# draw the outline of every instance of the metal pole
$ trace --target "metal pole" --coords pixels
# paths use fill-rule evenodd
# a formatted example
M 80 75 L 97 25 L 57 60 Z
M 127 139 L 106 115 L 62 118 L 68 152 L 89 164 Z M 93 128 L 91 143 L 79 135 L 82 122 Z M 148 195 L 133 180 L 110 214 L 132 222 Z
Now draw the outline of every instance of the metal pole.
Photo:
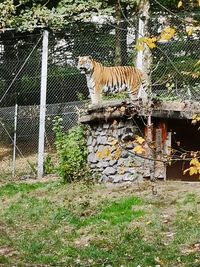
M 137 50 L 136 63 L 136 68 L 142 70 L 144 69 L 143 62 L 144 52 L 143 50 L 139 50 L 138 52 Z M 144 36 L 144 30 L 145 24 L 143 19 L 139 18 L 138 29 L 138 39 L 143 38 Z
M 13 162 L 12 175 L 13 179 L 15 177 L 16 163 L 16 140 L 17 124 L 18 109 L 18 105 L 16 103 L 15 107 L 14 122 L 14 131 L 13 146 Z
M 47 75 L 48 55 L 48 31 L 45 30 L 43 33 L 43 39 L 42 58 L 41 78 L 41 82 L 40 101 L 40 114 L 39 131 L 39 135 L 38 154 L 38 177 L 40 180 L 43 176 L 43 172 L 44 154 L 44 146 L 45 128 L 45 124 L 46 104 L 46 99 L 47 79 Z

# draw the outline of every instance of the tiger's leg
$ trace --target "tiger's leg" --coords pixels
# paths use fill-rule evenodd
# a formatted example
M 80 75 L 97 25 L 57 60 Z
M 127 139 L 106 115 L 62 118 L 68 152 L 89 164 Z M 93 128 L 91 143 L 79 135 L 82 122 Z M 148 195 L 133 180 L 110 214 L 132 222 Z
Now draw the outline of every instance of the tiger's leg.
M 143 88 L 142 83 L 139 87 L 138 93 L 137 96 L 138 99 L 142 99 Z
M 128 92 L 129 98 L 133 101 L 137 100 L 138 98 L 137 94 L 134 92 L 138 91 L 134 88 L 129 88 L 128 86 Z
M 91 89 L 93 90 L 90 90 L 91 102 L 92 100 L 92 105 L 97 105 L 101 103 L 102 99 L 102 91 L 100 86 L 94 86 L 96 87 Z

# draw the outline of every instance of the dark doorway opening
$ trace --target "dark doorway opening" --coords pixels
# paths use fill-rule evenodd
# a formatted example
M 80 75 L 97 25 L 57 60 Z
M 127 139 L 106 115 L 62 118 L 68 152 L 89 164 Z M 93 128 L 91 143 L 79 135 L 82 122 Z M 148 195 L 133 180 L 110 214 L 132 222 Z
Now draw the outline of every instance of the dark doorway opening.
M 199 151 L 200 149 L 200 130 L 197 130 L 199 126 L 191 124 L 191 120 L 178 119 L 174 119 L 172 120 L 168 120 L 167 125 L 167 132 L 171 131 L 172 137 L 172 142 L 171 147 L 178 151 L 174 154 L 177 156 L 186 151 Z M 197 175 L 190 176 L 189 173 L 183 174 L 184 170 L 188 168 L 189 166 L 189 161 L 184 161 L 180 160 L 182 161 L 177 161 L 172 163 L 171 166 L 167 166 L 167 179 L 170 180 L 196 181 L 200 181 L 199 180 Z

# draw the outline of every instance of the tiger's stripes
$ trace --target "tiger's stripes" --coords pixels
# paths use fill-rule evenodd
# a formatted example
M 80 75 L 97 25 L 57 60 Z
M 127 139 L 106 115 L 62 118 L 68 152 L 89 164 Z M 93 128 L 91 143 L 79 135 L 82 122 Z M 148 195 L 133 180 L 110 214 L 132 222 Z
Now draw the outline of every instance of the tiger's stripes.
M 79 57 L 78 64 L 78 69 L 83 73 L 85 73 L 87 81 L 87 84 L 91 98 L 92 104 L 99 104 L 102 98 L 102 91 L 118 92 L 127 89 L 130 99 L 136 99 L 139 97 L 138 93 L 141 86 L 145 87 L 147 84 L 145 75 L 139 70 L 134 67 L 129 66 L 125 66 L 107 67 L 102 65 L 101 63 L 97 62 L 89 56 Z

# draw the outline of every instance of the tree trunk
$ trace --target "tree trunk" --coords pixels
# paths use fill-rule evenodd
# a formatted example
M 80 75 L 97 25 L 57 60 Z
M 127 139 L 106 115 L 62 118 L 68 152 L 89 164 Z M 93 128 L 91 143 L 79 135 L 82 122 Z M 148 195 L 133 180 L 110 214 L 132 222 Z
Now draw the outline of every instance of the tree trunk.
M 148 95 L 151 91 L 150 74 L 151 70 L 152 60 L 152 57 L 151 52 L 147 45 L 144 44 L 144 49 L 137 52 L 136 63 L 136 68 L 140 69 L 141 70 L 146 74 L 148 85 Z M 149 15 L 149 11 L 150 5 L 149 0 L 142 0 L 140 1 L 139 12 L 138 31 L 138 39 L 149 36 L 148 27 Z M 140 88 L 138 95 L 142 98 L 147 98 L 147 92 L 144 92 L 143 88 Z
M 146 159 L 146 165 L 149 166 L 150 178 L 152 181 L 154 180 L 155 168 L 154 162 L 150 159 L 154 159 L 154 150 L 151 148 L 153 136 L 153 125 L 151 119 L 152 111 L 150 98 L 151 92 L 151 81 L 150 76 L 152 61 L 152 57 L 151 52 L 147 45 L 144 42 L 143 46 L 145 48 L 137 52 L 136 63 L 136 67 L 141 70 L 145 74 L 147 82 L 147 88 L 146 92 L 142 86 L 141 86 L 138 93 L 138 97 L 141 98 L 144 105 L 147 109 L 149 114 L 147 117 L 147 133 L 146 140 L 148 145 L 147 148 L 147 156 L 148 156 L 150 160 Z M 138 39 L 149 36 L 148 26 L 148 22 L 150 17 L 149 15 L 149 11 L 150 5 L 149 0 L 141 0 L 140 3 L 139 10 L 138 33 Z

